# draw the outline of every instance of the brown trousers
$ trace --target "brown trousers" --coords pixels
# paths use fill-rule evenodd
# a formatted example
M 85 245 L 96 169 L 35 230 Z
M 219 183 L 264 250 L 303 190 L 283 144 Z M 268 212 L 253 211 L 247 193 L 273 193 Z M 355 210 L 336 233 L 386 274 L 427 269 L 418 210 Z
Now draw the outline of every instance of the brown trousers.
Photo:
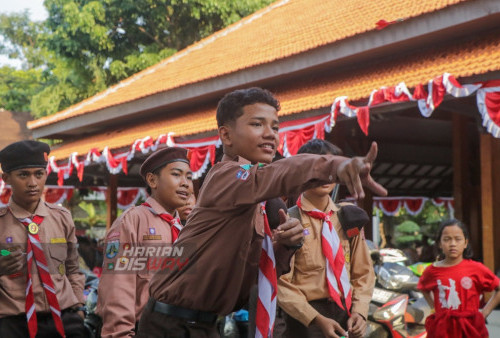
M 200 322 L 192 322 L 184 319 L 171 316 L 156 312 L 152 310 L 152 303 L 148 302 L 141 316 L 141 317 L 136 338 L 218 338 L 220 337 L 217 331 L 215 324 L 208 324 Z
M 325 337 L 319 327 L 313 324 L 311 324 L 308 328 L 294 318 L 285 313 L 286 328 L 283 337 L 292 338 L 308 338 Z M 336 303 L 326 299 L 310 301 L 309 304 L 322 315 L 326 317 L 331 318 L 336 321 L 347 331 L 347 322 L 348 318 L 347 312 L 340 308 Z

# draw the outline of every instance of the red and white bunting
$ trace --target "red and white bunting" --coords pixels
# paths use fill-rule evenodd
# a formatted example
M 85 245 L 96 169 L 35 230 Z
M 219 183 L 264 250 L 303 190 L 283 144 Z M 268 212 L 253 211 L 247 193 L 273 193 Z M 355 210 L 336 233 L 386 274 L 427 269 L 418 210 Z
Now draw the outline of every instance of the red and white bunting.
M 184 148 L 188 150 L 188 157 L 190 160 L 190 166 L 193 173 L 193 178 L 196 179 L 202 176 L 207 169 L 209 164 L 214 164 L 215 158 L 215 149 L 221 145 L 220 141 L 217 135 L 213 137 L 206 138 L 186 143 L 176 143 L 175 146 Z
M 425 204 L 428 199 L 426 198 L 408 198 L 404 200 L 404 205 L 407 211 L 410 215 L 414 216 L 420 213 L 423 209 Z
M 55 204 L 62 204 L 65 200 L 69 200 L 72 196 L 74 191 L 74 187 L 66 187 L 62 188 L 57 186 L 49 186 L 45 188 L 44 193 L 44 198 L 47 202 Z
M 426 197 L 407 197 L 403 196 L 401 197 L 374 197 L 373 206 L 381 210 L 385 215 L 389 216 L 393 216 L 397 215 L 401 208 L 405 208 L 408 214 L 415 216 L 422 212 L 426 202 L 430 200 L 433 204 L 440 207 L 445 206 L 449 210 L 451 215 L 453 215 L 454 209 L 454 203 L 453 198 L 449 198 L 445 197 L 431 199 Z
M 129 151 L 113 155 L 107 146 L 101 153 L 95 148 L 90 150 L 83 161 L 78 161 L 78 153 L 71 154 L 67 164 L 58 166 L 53 156 L 49 158 L 48 169 L 49 173 L 54 172 L 58 174 L 58 185 L 63 185 L 63 181 L 71 176 L 74 168 L 76 168 L 79 180 L 82 181 L 84 167 L 94 163 L 104 163 L 110 173 L 115 174 L 122 172 L 127 173 L 127 162 L 134 158 L 135 154 L 139 151 L 144 154 L 154 151 L 161 145 L 174 146 L 185 148 L 189 150 L 190 164 L 195 179 L 201 177 L 210 164 L 214 165 L 215 157 L 215 149 L 221 145 L 220 139 L 216 136 L 187 142 L 179 143 L 174 142 L 173 133 L 167 133 L 159 136 L 155 141 L 149 136 L 134 141 Z M 309 118 L 293 121 L 288 121 L 281 124 L 280 135 L 284 136 L 279 147 L 287 149 L 287 156 L 294 155 L 300 146 L 312 138 L 320 138 L 324 139 L 325 132 L 331 131 L 328 121 L 330 115 L 321 115 L 323 116 Z
M 125 210 L 132 206 L 135 206 L 139 200 L 147 200 L 147 193 L 145 188 L 118 188 L 117 195 L 117 207 L 122 210 Z
M 325 132 L 330 132 L 331 129 L 328 123 L 329 115 L 324 115 L 295 121 L 291 121 L 283 122 L 280 126 L 280 142 L 278 150 L 283 156 L 288 157 L 295 155 L 301 146 L 311 139 L 317 139 L 315 138 L 324 139 L 325 137 Z
M 461 85 L 450 73 L 446 73 L 442 76 L 439 76 L 428 82 L 428 95 L 427 99 L 422 99 L 418 100 L 418 105 L 422 115 L 425 117 L 430 117 L 433 111 L 441 104 L 446 93 L 453 95 L 455 97 L 463 97 L 468 96 L 474 92 L 482 86 L 482 84 L 475 84 Z
M 482 88 L 477 91 L 477 103 L 479 111 L 482 117 L 483 125 L 490 134 L 497 138 L 500 138 L 500 79 L 495 81 L 491 81 L 484 83 Z
M 146 189 L 141 187 L 119 187 L 117 193 L 117 204 L 118 208 L 125 210 L 132 206 L 136 205 L 140 199 L 146 200 L 147 196 Z M 51 185 L 46 185 L 43 194 L 43 199 L 48 202 L 54 204 L 61 204 L 65 201 L 71 199 L 73 195 L 75 187 L 73 186 L 63 186 L 63 187 Z M 4 181 L 0 178 L 0 207 L 4 207 L 8 204 L 12 191 L 9 185 L 6 185 Z M 108 187 L 92 187 L 92 190 L 105 193 Z
M 374 199 L 374 206 L 375 206 L 381 210 L 385 215 L 390 216 L 394 216 L 398 213 L 400 209 L 403 204 L 403 201 L 399 198 L 389 198 L 381 200 L 375 200 L 375 197 Z
M 280 144 L 278 149 L 287 157 L 296 154 L 300 146 L 311 139 L 318 138 L 323 139 L 325 132 L 330 132 L 337 120 L 339 113 L 349 117 L 356 117 L 359 125 L 363 132 L 368 135 L 370 120 L 370 108 L 383 103 L 393 103 L 409 101 L 416 101 L 423 117 L 430 117 L 432 113 L 442 102 L 445 94 L 449 94 L 457 97 L 465 97 L 477 91 L 477 105 L 483 119 L 483 126 L 495 137 L 500 137 L 500 80 L 482 83 L 461 85 L 451 74 L 445 73 L 424 84 L 418 84 L 411 94 L 404 82 L 390 87 L 384 87 L 372 91 L 366 106 L 356 107 L 349 103 L 347 96 L 336 97 L 332 105 L 330 114 L 293 121 L 282 122 L 280 130 Z M 215 159 L 215 148 L 221 145 L 217 136 L 185 143 L 175 143 L 173 133 L 161 134 L 156 140 L 148 136 L 135 140 L 132 144 L 128 152 L 113 155 L 107 146 L 101 153 L 96 149 L 90 149 L 84 160 L 78 161 L 78 153 L 71 154 L 66 165 L 57 165 L 52 156 L 49 161 L 48 171 L 58 173 L 58 185 L 63 185 L 64 180 L 69 178 L 75 168 L 79 179 L 82 182 L 84 168 L 94 163 L 104 163 L 110 173 L 117 174 L 123 172 L 127 174 L 127 164 L 139 151 L 144 154 L 154 151 L 161 145 L 184 147 L 190 150 L 191 168 L 195 179 L 201 176 Z
M 72 186 L 61 187 L 57 186 L 47 185 L 44 190 L 43 195 L 44 200 L 50 203 L 57 204 L 62 204 L 65 200 L 69 200 L 73 195 L 74 187 Z M 10 197 L 12 193 L 11 186 L 7 185 L 0 179 L 0 187 L 4 186 L 0 191 L 0 207 L 4 207 L 7 206 Z
M 455 97 L 462 97 L 469 96 L 483 86 L 483 83 L 461 85 L 450 73 L 445 73 L 427 82 L 427 92 L 422 84 L 417 85 L 412 96 L 404 81 L 393 87 L 383 87 L 377 90 L 373 90 L 366 106 L 355 107 L 349 103 L 346 96 L 335 98 L 331 108 L 331 125 L 334 126 L 339 114 L 340 113 L 348 117 L 357 117 L 359 126 L 366 135 L 368 135 L 369 119 L 369 108 L 384 103 L 393 103 L 409 101 L 416 101 L 423 117 L 430 117 L 435 109 L 442 103 L 445 94 L 447 93 Z M 488 124 L 491 130 L 500 130 L 500 117 L 491 120 L 494 122 Z M 500 137 L 492 132 L 487 130 L 496 137 Z M 478 101 L 478 107 L 481 112 L 481 108 Z M 484 122 L 484 115 L 482 112 L 483 118 Z
M 132 206 L 136 205 L 141 199 L 144 201 L 147 199 L 148 195 L 146 189 L 142 187 L 117 187 L 117 207 L 122 210 L 125 210 Z M 105 186 L 94 186 L 89 188 L 93 191 L 98 193 L 94 198 L 97 200 L 105 200 L 106 193 L 108 188 Z

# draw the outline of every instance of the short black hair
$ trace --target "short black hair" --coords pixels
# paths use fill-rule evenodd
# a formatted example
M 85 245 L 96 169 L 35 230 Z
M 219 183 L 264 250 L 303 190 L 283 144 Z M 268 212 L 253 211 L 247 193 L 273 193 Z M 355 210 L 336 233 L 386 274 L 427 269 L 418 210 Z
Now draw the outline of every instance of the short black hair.
M 463 253 L 463 258 L 468 259 L 473 258 L 473 252 L 470 243 L 468 230 L 464 223 L 463 223 L 457 219 L 450 219 L 443 221 L 440 225 L 436 239 L 436 244 L 439 248 L 439 245 L 444 229 L 449 226 L 458 226 L 462 231 L 466 240 L 468 240 L 467 246 Z M 440 253 L 437 259 L 445 259 L 444 255 L 440 249 Z
M 307 142 L 301 146 L 297 153 L 298 154 L 306 154 L 327 155 L 342 155 L 343 153 L 341 149 L 328 141 L 320 139 L 314 139 Z M 299 196 L 300 195 L 291 195 L 287 197 L 287 207 L 290 208 L 296 205 L 296 202 Z
M 161 166 L 157 168 L 150 172 L 153 174 L 157 176 L 159 176 L 162 169 L 170 163 L 166 163 Z M 144 179 L 146 186 L 146 190 L 149 196 L 151 196 L 152 193 L 152 189 L 151 188 L 147 182 L 145 178 Z
M 341 149 L 335 145 L 328 141 L 320 139 L 313 139 L 301 146 L 297 153 L 298 154 L 306 154 L 304 153 L 310 154 L 325 155 L 329 154 L 339 156 L 344 154 Z
M 243 107 L 257 103 L 263 103 L 271 106 L 278 111 L 280 110 L 280 103 L 269 90 L 256 87 L 252 87 L 252 88 L 236 90 L 225 95 L 218 103 L 216 116 L 218 127 L 234 121 L 238 118 L 243 115 Z

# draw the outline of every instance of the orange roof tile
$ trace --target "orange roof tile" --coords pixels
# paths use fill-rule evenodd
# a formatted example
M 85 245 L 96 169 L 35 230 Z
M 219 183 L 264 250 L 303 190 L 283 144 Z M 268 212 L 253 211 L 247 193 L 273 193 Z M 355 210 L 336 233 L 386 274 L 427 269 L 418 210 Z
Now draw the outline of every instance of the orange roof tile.
M 430 80 L 446 72 L 450 73 L 459 79 L 468 76 L 500 70 L 500 36 L 492 34 L 467 43 L 460 42 L 454 46 L 446 46 L 413 53 L 410 57 L 402 56 L 396 60 L 388 60 L 381 64 L 367 66 L 354 71 L 332 76 L 326 75 L 320 78 L 291 83 L 286 86 L 282 85 L 275 91 L 281 102 L 281 116 L 330 106 L 336 97 L 347 96 L 351 102 L 368 98 L 372 90 L 405 82 L 408 88 L 412 88 L 421 83 L 425 84 Z M 52 152 L 57 160 L 66 159 L 73 151 L 84 156 L 92 147 L 101 150 L 107 145 L 111 150 L 129 146 L 137 139 L 149 136 L 156 139 L 159 135 L 174 131 L 176 137 L 191 135 L 216 130 L 215 110 L 214 106 L 187 112 L 181 117 L 170 118 L 166 117 L 129 128 L 125 130 L 116 130 L 72 142 L 68 142 Z
M 356 0 L 331 0 L 327 1 L 307 0 L 280 0 L 244 19 L 196 43 L 155 65 L 136 74 L 101 93 L 68 108 L 58 113 L 29 123 L 29 128 L 34 129 L 79 115 L 127 102 L 192 83 L 212 78 L 287 57 L 375 29 L 375 23 L 382 19 L 389 21 L 405 18 L 410 18 L 439 10 L 451 5 L 470 0 L 380 0 L 376 1 Z

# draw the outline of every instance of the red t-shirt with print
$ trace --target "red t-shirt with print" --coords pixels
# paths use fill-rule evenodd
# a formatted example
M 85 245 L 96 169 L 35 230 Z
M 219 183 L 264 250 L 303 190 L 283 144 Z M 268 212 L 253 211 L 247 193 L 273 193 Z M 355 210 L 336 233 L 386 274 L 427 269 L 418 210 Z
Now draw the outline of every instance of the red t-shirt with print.
M 434 296 L 434 305 L 437 314 L 444 309 L 463 311 L 478 311 L 480 304 L 480 296 L 483 292 L 495 290 L 500 283 L 500 279 L 496 276 L 485 266 L 481 263 L 469 259 L 465 259 L 457 265 L 448 267 L 438 267 L 431 265 L 425 270 L 418 283 L 418 289 L 425 291 L 432 291 Z

